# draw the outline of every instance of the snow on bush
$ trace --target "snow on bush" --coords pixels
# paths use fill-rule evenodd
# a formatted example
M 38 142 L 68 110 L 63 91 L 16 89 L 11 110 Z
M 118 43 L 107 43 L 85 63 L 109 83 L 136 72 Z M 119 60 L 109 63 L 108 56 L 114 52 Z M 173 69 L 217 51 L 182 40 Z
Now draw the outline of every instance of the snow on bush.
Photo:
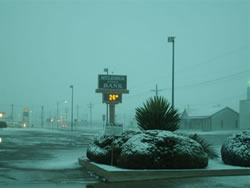
M 227 164 L 239 166 L 243 166 L 250 167 L 250 131 L 245 131 L 241 132 L 234 134 L 228 138 L 222 146 L 221 151 L 222 160 L 223 160 L 225 164 Z
M 112 139 L 114 139 L 113 145 L 114 145 L 113 151 L 114 155 L 114 164 L 119 167 L 125 168 L 136 169 L 157 169 L 180 168 L 202 168 L 207 166 L 208 162 L 208 157 L 206 153 L 200 144 L 193 140 L 184 136 L 177 135 L 173 133 L 168 131 L 156 130 L 150 130 L 142 132 L 128 132 L 124 133 L 121 137 L 109 137 L 103 136 L 93 142 L 89 147 L 87 151 L 87 157 L 91 160 L 97 162 L 106 164 L 110 164 L 111 152 L 111 147 Z
M 142 169 L 162 169 L 185 168 L 202 168 L 207 166 L 208 162 L 208 156 L 204 151 L 201 145 L 193 140 L 183 136 L 180 136 L 168 131 L 154 130 L 146 131 L 144 133 L 136 135 L 129 139 L 126 143 L 122 145 L 120 157 L 118 158 L 117 165 L 121 167 L 127 168 Z

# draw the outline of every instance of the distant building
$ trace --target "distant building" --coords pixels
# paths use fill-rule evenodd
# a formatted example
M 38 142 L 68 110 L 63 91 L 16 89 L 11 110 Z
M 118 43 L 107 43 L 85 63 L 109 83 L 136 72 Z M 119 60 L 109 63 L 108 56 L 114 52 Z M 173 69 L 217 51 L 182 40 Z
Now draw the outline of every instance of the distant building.
M 247 99 L 245 100 L 240 100 L 240 105 L 239 103 L 240 109 L 240 129 L 250 129 L 250 84 L 247 89 Z
M 204 131 L 225 130 L 234 130 L 239 128 L 239 113 L 228 107 L 212 107 L 212 108 L 201 110 L 190 109 L 190 108 L 184 110 L 184 111 L 181 118 L 181 129 L 201 130 Z

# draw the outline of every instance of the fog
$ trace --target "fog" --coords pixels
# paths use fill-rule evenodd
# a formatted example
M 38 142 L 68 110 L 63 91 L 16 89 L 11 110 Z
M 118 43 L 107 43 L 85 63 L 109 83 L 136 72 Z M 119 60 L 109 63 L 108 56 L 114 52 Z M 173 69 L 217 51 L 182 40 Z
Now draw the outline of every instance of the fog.
M 70 113 L 71 90 L 70 85 L 74 84 L 74 117 L 77 117 L 77 104 L 79 120 L 89 120 L 90 116 L 89 103 L 93 104 L 92 112 L 93 120 L 100 121 L 102 116 L 106 111 L 106 105 L 102 103 L 102 94 L 96 93 L 98 74 L 106 74 L 103 68 L 108 68 L 110 74 L 119 75 L 127 75 L 127 87 L 130 93 L 123 95 L 123 103 L 116 105 L 117 120 L 122 122 L 133 119 L 135 112 L 135 108 L 141 105 L 148 98 L 155 95 L 154 89 L 158 84 L 159 94 L 171 101 L 172 73 L 172 44 L 168 42 L 168 36 L 175 36 L 175 107 L 181 111 L 188 106 L 195 108 L 206 108 L 216 105 L 228 106 L 239 112 L 239 99 L 246 99 L 246 91 L 250 77 L 250 60 L 249 56 L 250 30 L 250 2 L 246 0 L 191 0 L 187 1 L 183 0 L 109 0 L 105 1 L 97 0 L 0 0 L 0 63 L 1 67 L 0 80 L 0 112 L 6 112 L 7 116 L 11 114 L 11 104 L 13 104 L 14 119 L 22 119 L 22 113 L 25 107 L 32 111 L 31 119 L 39 121 L 41 117 L 41 106 L 44 105 L 44 118 L 56 116 L 58 106 L 59 113 Z M 64 103 L 66 99 L 68 103 Z

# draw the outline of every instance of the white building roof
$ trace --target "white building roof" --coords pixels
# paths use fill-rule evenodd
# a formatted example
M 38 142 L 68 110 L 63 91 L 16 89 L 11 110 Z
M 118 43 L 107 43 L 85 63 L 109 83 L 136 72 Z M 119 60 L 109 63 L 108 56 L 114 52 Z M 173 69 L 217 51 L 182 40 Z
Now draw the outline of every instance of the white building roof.
M 212 106 L 214 107 L 200 109 L 194 108 L 188 108 L 184 110 L 183 118 L 187 117 L 194 118 L 207 118 L 222 110 L 226 108 L 228 108 L 233 111 L 235 111 L 231 109 L 231 108 L 223 106 Z

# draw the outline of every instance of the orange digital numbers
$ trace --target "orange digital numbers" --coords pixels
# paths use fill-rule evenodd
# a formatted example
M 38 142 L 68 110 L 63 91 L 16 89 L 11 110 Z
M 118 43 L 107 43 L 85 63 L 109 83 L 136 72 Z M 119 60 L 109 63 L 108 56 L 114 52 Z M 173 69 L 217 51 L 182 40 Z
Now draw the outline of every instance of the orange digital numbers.
M 109 101 L 116 101 L 119 97 L 119 95 L 117 94 L 109 94 Z

